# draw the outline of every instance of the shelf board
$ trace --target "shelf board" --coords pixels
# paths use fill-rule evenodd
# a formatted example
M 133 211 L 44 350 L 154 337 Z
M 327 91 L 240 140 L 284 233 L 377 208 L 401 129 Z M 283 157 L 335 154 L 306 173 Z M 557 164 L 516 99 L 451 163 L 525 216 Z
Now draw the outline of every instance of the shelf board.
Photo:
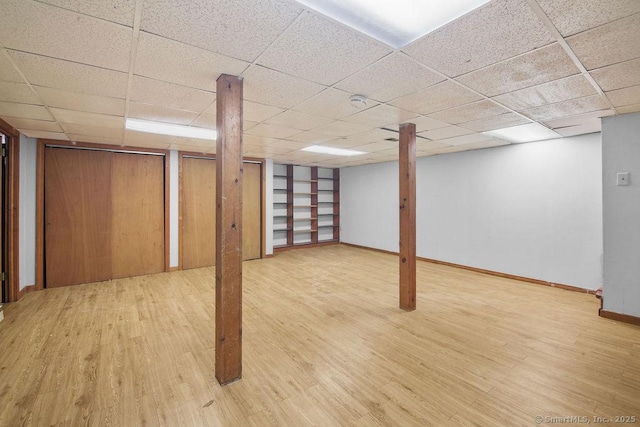
M 274 205 L 286 205 L 289 203 L 285 202 L 273 202 Z
M 293 208 L 310 208 L 317 207 L 317 205 L 293 205 Z
M 294 182 L 299 182 L 310 183 L 317 182 L 317 180 L 306 180 L 298 179 L 294 179 Z
M 292 215 L 273 215 L 273 218 L 288 218 L 294 216 Z
M 339 214 L 335 213 L 318 213 L 318 216 L 339 216 Z
M 313 233 L 317 232 L 317 229 L 294 229 L 293 232 L 296 233 Z
M 285 188 L 275 188 L 272 190 L 277 191 L 285 191 L 286 193 L 287 189 Z
M 318 228 L 334 228 L 339 227 L 339 225 L 319 225 Z
M 275 178 L 287 178 L 287 175 L 275 174 L 272 176 Z
M 319 201 L 316 203 L 321 204 L 336 204 L 339 202 L 331 201 Z
M 315 195 L 318 193 L 308 192 L 294 192 L 293 195 Z
M 284 232 L 292 230 L 292 228 L 274 228 L 273 231 L 276 232 Z
M 306 221 L 317 220 L 317 218 L 315 217 L 311 217 L 309 218 L 294 218 L 293 221 Z
M 318 177 L 318 180 L 330 180 L 332 181 L 335 180 L 331 177 Z

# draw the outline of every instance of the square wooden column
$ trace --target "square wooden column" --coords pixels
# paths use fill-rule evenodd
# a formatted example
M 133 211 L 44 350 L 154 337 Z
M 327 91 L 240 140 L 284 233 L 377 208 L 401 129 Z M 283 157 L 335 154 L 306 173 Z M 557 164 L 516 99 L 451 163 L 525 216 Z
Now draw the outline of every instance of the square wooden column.
M 415 310 L 416 306 L 416 172 L 415 168 L 416 160 L 416 128 L 414 123 L 400 124 L 399 159 L 399 266 L 399 305 L 401 309 L 408 311 Z
M 242 193 L 243 178 L 242 145 L 243 119 L 242 105 L 243 97 L 243 83 L 241 78 L 223 74 L 217 79 L 217 130 L 216 153 L 216 284 L 215 330 L 216 337 L 215 352 L 215 376 L 221 385 L 227 384 L 241 378 L 242 370 Z

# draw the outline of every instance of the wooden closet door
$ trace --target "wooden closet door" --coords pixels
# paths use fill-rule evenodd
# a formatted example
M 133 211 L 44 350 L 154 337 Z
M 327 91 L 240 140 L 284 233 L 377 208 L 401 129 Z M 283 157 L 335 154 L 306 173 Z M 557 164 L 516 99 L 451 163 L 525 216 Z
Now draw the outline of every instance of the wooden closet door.
M 112 229 L 111 241 L 112 249 L 112 266 L 111 273 L 112 279 L 164 272 L 164 157 L 155 155 L 113 153 L 111 168 L 112 172 L 111 177 L 112 199 L 111 209 Z
M 106 152 L 52 148 L 45 149 L 45 248 L 46 282 L 48 288 L 107 280 L 111 277 L 112 252 L 111 247 L 111 222 L 109 217 L 111 210 L 111 161 L 112 153 Z
M 244 162 L 243 167 L 243 242 L 243 260 L 248 260 L 260 258 L 261 250 L 261 165 L 256 163 L 250 163 Z
M 216 163 L 215 159 L 183 157 L 182 162 L 182 207 L 183 211 L 182 234 L 182 269 L 188 269 L 215 265 L 216 249 Z

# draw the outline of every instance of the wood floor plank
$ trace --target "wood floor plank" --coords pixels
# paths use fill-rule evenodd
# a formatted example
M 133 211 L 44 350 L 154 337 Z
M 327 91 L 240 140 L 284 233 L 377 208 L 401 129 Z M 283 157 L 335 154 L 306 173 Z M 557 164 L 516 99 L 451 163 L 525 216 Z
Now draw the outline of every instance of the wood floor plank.
M 279 253 L 276 257 L 244 263 L 244 379 L 221 389 L 214 377 L 214 268 L 204 268 L 53 289 L 26 294 L 19 302 L 5 305 L 5 319 L 0 325 L 0 426 L 94 425 L 98 426 L 147 425 L 267 426 L 272 425 L 416 425 L 534 425 L 534 416 L 640 416 L 640 328 L 597 317 L 598 301 L 592 296 L 418 261 L 418 310 L 408 313 L 397 308 L 397 256 L 337 245 Z

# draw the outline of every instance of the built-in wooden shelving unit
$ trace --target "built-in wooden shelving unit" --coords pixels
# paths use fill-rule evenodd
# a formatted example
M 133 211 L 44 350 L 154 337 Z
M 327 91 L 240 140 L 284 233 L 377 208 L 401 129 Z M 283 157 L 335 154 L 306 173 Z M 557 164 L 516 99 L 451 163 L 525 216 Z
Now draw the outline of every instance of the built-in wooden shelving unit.
M 339 169 L 274 164 L 274 181 L 273 208 L 274 233 L 273 237 L 274 251 L 282 250 L 297 246 L 339 242 L 339 201 Z

